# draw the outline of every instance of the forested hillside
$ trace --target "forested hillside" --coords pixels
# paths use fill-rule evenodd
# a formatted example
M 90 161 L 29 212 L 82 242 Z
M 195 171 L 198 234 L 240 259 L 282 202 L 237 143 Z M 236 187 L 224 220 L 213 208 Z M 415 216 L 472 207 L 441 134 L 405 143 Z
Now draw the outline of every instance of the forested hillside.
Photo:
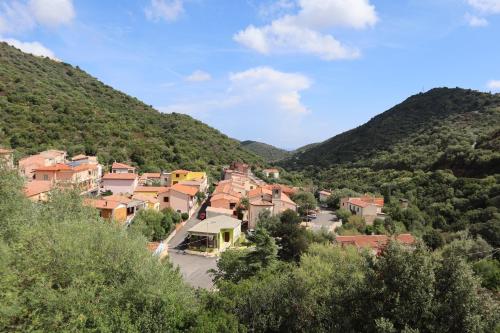
M 85 153 L 90 154 L 97 154 L 103 163 L 109 163 L 113 161 L 130 161 L 140 167 L 143 171 L 152 170 L 178 168 L 204 169 L 227 164 L 234 160 L 241 160 L 259 165 L 262 160 L 254 154 L 240 147 L 240 143 L 212 128 L 186 115 L 176 114 L 162 114 L 136 99 L 105 85 L 78 68 L 67 64 L 26 54 L 4 43 L 0 43 L 0 145 L 14 148 L 20 154 L 34 153 L 47 148 L 56 148 L 68 150 L 69 154 Z
M 500 154 L 493 144 L 497 142 L 498 149 L 498 128 L 500 128 L 500 94 L 496 95 L 461 89 L 438 88 L 411 97 L 402 103 L 375 117 L 364 125 L 336 136 L 307 150 L 298 153 L 283 164 L 290 168 L 300 169 L 310 166 L 325 168 L 337 164 L 346 164 L 372 167 L 377 169 L 390 168 L 401 170 L 423 170 L 450 168 L 459 174 L 480 175 L 500 171 Z M 488 146 L 490 140 L 493 145 Z
M 500 96 L 468 90 L 441 88 L 413 96 L 386 112 L 375 117 L 364 125 L 335 137 L 294 156 L 281 164 L 291 169 L 298 170 L 303 177 L 310 178 L 321 188 L 336 189 L 338 195 L 355 192 L 381 194 L 386 198 L 385 212 L 390 216 L 386 221 L 386 228 L 400 232 L 407 231 L 420 236 L 435 235 L 434 231 L 439 229 L 441 237 L 452 239 L 455 232 L 466 230 L 474 236 L 481 236 L 494 247 L 500 247 Z M 399 207 L 399 199 L 409 199 L 409 208 L 405 210 Z
M 290 152 L 283 149 L 278 148 L 268 144 L 255 141 L 248 140 L 241 142 L 242 147 L 260 156 L 265 160 L 269 162 L 273 162 L 281 160 L 287 158 L 292 154 Z

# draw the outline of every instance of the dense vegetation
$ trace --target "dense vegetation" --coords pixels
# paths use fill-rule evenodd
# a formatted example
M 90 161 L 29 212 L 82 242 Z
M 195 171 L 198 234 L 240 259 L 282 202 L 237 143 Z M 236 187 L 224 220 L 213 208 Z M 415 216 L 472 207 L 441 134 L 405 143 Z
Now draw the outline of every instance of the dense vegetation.
M 460 230 L 468 230 L 474 235 L 479 235 L 495 247 L 500 247 L 500 96 L 468 90 L 442 88 L 414 96 L 388 111 L 374 118 L 364 125 L 315 146 L 285 162 L 288 167 L 300 169 L 295 178 L 311 178 L 318 188 L 335 189 L 330 206 L 337 210 L 339 197 L 357 193 L 368 193 L 384 195 L 387 204 L 385 210 L 389 217 L 384 226 L 379 223 L 373 227 L 366 226 L 353 218 L 345 232 L 385 233 L 395 230 L 399 232 L 408 231 L 420 236 L 439 230 L 445 239 Z M 408 199 L 409 209 L 401 209 L 399 199 Z
M 292 154 L 290 152 L 283 149 L 278 148 L 268 144 L 255 141 L 246 140 L 248 141 L 242 141 L 241 144 L 242 147 L 262 157 L 265 161 L 272 162 L 278 161 L 287 158 Z
M 0 145 L 14 148 L 21 155 L 33 153 L 49 148 L 66 149 L 70 155 L 79 153 L 96 154 L 102 163 L 110 163 L 114 161 L 130 161 L 144 171 L 179 168 L 198 169 L 215 169 L 234 160 L 240 160 L 255 164 L 262 163 L 260 158 L 240 147 L 240 143 L 222 134 L 218 131 L 186 115 L 176 114 L 162 114 L 136 99 L 105 85 L 76 67 L 55 61 L 26 54 L 4 43 L 0 43 Z
M 197 292 L 184 285 L 178 272 L 166 262 L 160 262 L 146 250 L 146 238 L 133 228 L 125 230 L 99 218 L 97 212 L 82 205 L 81 197 L 72 192 L 54 193 L 47 204 L 33 203 L 23 197 L 21 190 L 22 183 L 16 174 L 0 170 L 0 332 L 59 331 L 132 332 L 400 332 L 492 332 L 498 320 L 499 308 L 495 295 L 480 285 L 493 290 L 498 287 L 498 269 L 487 256 L 492 252 L 477 240 L 466 237 L 455 240 L 438 252 L 430 252 L 421 243 L 413 250 L 391 244 L 380 258 L 331 245 L 332 235 L 325 233 L 316 234 L 299 227 L 300 218 L 291 210 L 277 217 L 262 214 L 255 233 L 248 237 L 253 246 L 244 250 L 228 250 L 218 262 L 218 269 L 213 272 L 218 290 Z

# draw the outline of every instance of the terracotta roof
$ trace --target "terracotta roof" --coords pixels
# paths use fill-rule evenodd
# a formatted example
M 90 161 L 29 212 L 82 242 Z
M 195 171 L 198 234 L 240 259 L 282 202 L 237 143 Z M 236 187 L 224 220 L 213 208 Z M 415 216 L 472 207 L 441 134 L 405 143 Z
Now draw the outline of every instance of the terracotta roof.
M 289 196 L 284 193 L 281 193 L 281 199 L 283 202 L 287 202 L 295 205 L 297 204 L 292 200 L 291 199 Z
M 195 196 L 198 191 L 196 188 L 180 184 L 175 184 L 169 189 L 182 193 L 187 194 L 191 196 Z
M 32 180 L 34 181 L 29 182 L 25 185 L 24 192 L 27 197 L 30 197 L 41 193 L 48 192 L 53 188 L 53 185 L 51 181 L 36 180 Z
M 170 173 L 174 174 L 186 174 L 191 172 L 191 171 L 180 169 L 179 170 L 175 170 Z
M 0 154 L 8 154 L 13 152 L 13 150 L 8 149 L 0 148 Z
M 319 194 L 327 195 L 331 195 L 331 192 L 324 190 L 320 191 L 319 190 Z
M 222 199 L 230 201 L 238 202 L 240 201 L 240 197 L 238 196 L 226 193 L 219 193 L 212 195 L 212 196 L 210 200 L 213 201 L 221 200 Z
M 362 200 L 359 198 L 350 198 L 348 202 L 356 206 L 362 207 L 366 207 L 372 204 L 367 202 L 366 202 Z
M 63 155 L 67 154 L 66 153 L 65 151 L 51 149 L 39 153 L 39 155 L 48 158 L 54 158 Z
M 136 174 L 128 173 L 106 173 L 102 178 L 102 179 L 107 180 L 117 179 L 118 180 L 133 180 L 137 178 L 137 176 Z
M 134 192 L 133 198 L 141 201 L 155 203 L 153 204 L 159 203 L 159 200 L 155 197 L 149 195 L 139 194 L 135 194 Z
M 73 167 L 74 172 L 75 171 L 92 170 L 97 169 L 97 164 L 83 164 Z
M 270 168 L 266 169 L 263 169 L 263 172 L 279 172 L 279 170 L 275 168 Z
M 71 158 L 72 161 L 82 160 L 83 159 L 87 159 L 88 157 L 86 155 L 80 154 L 78 155 L 77 155 Z
M 36 168 L 35 171 L 70 171 L 73 169 L 69 166 L 64 164 L 59 164 L 61 163 L 50 166 L 44 166 Z
M 163 186 L 137 186 L 134 192 L 152 192 L 163 193 L 169 191 L 169 187 Z
M 265 187 L 258 187 L 258 188 L 251 190 L 248 192 L 248 196 L 249 198 L 259 196 L 261 196 L 265 194 L 272 195 L 272 191 L 269 188 Z
M 134 169 L 136 168 L 129 165 L 123 163 L 115 162 L 112 165 L 112 169 Z
M 258 200 L 254 200 L 250 201 L 250 205 L 257 206 L 274 206 L 274 204 L 270 202 L 262 200 L 263 199 L 256 199 Z
M 143 173 L 141 176 L 141 178 L 145 179 L 154 178 L 160 178 L 161 176 L 161 174 L 159 173 Z
M 85 199 L 84 202 L 85 205 L 93 207 L 99 209 L 114 209 L 118 207 L 122 203 L 118 201 L 109 200 L 103 199 Z
M 279 187 L 283 193 L 287 194 L 288 195 L 296 194 L 297 190 L 291 187 L 281 184 L 275 184 L 273 185 L 265 185 L 266 188 L 271 189 L 277 187 Z
M 113 201 L 125 204 L 128 204 L 134 201 L 134 199 L 130 197 L 122 195 L 111 195 L 103 197 L 103 199 L 109 201 Z M 141 199 L 140 201 L 142 201 Z
M 336 239 L 337 243 L 344 245 L 353 245 L 357 247 L 363 248 L 367 248 L 378 249 L 382 248 L 386 245 L 390 238 L 386 235 L 356 235 L 354 236 L 337 236 Z M 415 238 L 410 234 L 399 234 L 395 239 L 399 242 L 406 245 L 410 245 L 415 243 Z

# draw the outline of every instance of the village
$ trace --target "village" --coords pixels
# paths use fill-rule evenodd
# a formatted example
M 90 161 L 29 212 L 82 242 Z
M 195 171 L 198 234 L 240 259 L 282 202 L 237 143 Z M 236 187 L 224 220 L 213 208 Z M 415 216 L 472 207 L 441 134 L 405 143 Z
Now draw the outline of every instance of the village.
M 223 167 L 219 180 L 211 180 L 205 171 L 176 170 L 139 174 L 136 167 L 117 161 L 108 166 L 100 164 L 96 156 L 77 155 L 70 158 L 64 150 L 49 150 L 25 157 L 14 163 L 13 150 L 1 148 L 0 159 L 9 169 L 16 169 L 25 180 L 24 195 L 32 201 L 42 204 L 48 201 L 55 190 L 75 190 L 82 196 L 84 205 L 96 209 L 100 217 L 123 228 L 130 228 L 141 211 L 165 212 L 177 216 L 175 223 L 163 239 L 150 239 L 146 249 L 163 260 L 168 257 L 173 264 L 178 266 L 187 282 L 196 287 L 211 288 L 212 283 L 207 271 L 216 267 L 216 257 L 229 248 L 251 247 L 246 236 L 254 232 L 262 215 L 277 216 L 289 210 L 300 216 L 303 228 L 335 234 L 335 242 L 341 246 L 353 246 L 361 250 L 366 249 L 377 255 L 389 241 L 388 235 L 340 235 L 336 233 L 344 222 L 325 207 L 332 192 L 325 190 L 317 191 L 315 203 L 300 214 L 300 206 L 292 199 L 305 190 L 279 183 L 280 171 L 276 168 L 258 170 L 267 179 L 272 179 L 273 183 L 269 184 L 255 175 L 250 165 L 238 161 Z M 360 197 L 345 197 L 340 199 L 340 208 L 360 217 L 368 225 L 385 218 L 383 211 L 384 198 L 365 195 Z M 415 238 L 410 234 L 399 234 L 394 239 L 405 245 L 415 244 Z

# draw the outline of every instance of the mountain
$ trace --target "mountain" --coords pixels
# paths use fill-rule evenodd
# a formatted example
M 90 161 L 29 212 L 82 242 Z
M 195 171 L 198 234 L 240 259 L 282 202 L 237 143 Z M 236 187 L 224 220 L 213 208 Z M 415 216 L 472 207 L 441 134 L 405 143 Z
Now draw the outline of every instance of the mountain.
M 325 168 L 340 164 L 351 164 L 376 168 L 391 168 L 401 170 L 428 170 L 449 168 L 460 174 L 487 174 L 494 169 L 498 171 L 500 164 L 498 146 L 498 130 L 500 126 L 500 94 L 491 94 L 462 89 L 438 88 L 412 96 L 400 104 L 383 113 L 378 115 L 363 125 L 307 149 L 298 152 L 281 164 L 292 169 L 300 169 L 310 166 Z
M 255 141 L 246 140 L 241 142 L 241 146 L 245 149 L 260 156 L 265 160 L 269 162 L 273 162 L 281 160 L 290 156 L 290 152 L 286 150 L 278 148 L 268 144 Z
M 205 169 L 215 169 L 234 160 L 239 160 L 254 164 L 264 163 L 261 158 L 241 147 L 239 142 L 200 122 L 186 115 L 178 114 L 163 114 L 138 100 L 100 82 L 77 67 L 24 53 L 4 43 L 0 43 L 0 145 L 15 148 L 19 155 L 34 153 L 49 148 L 57 148 L 67 150 L 69 154 L 85 153 L 90 154 L 97 154 L 102 163 L 110 163 L 114 161 L 129 161 L 140 167 L 142 171 L 178 168 Z

